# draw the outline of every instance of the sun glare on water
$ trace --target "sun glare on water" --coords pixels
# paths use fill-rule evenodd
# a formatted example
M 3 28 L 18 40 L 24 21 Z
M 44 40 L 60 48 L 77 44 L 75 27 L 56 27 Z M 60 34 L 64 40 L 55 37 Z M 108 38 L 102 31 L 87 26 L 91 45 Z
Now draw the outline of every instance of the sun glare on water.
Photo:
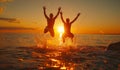
M 64 27 L 63 26 L 59 26 L 58 29 L 59 35 L 60 33 L 60 38 L 62 38 L 62 34 L 64 33 Z
M 58 26 L 58 29 L 57 29 L 59 33 L 59 36 L 60 44 L 62 44 L 62 35 L 64 32 L 64 27 L 62 26 Z

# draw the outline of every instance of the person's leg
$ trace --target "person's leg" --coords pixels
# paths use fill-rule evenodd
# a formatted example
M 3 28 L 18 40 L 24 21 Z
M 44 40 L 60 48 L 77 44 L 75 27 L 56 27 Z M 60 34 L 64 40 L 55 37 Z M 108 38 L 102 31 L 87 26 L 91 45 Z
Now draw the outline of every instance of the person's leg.
M 63 36 L 62 41 L 63 39 L 63 43 L 65 43 L 65 38 Z
M 54 37 L 54 31 L 52 27 L 49 31 L 51 36 Z
M 44 30 L 44 33 L 47 33 L 48 31 L 48 27 L 46 26 Z
M 63 44 L 65 41 L 65 33 L 64 35 L 63 33 L 62 38 Z
M 71 32 L 69 35 L 69 36 L 71 39 L 73 43 L 73 38 L 74 36 Z

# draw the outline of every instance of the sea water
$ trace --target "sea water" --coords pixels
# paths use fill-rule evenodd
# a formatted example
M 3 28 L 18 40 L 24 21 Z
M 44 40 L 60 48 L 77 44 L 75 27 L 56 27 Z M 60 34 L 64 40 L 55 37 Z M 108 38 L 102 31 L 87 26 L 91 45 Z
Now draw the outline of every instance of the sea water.
M 9 47 L 17 46 L 15 47 L 20 46 L 34 46 L 39 42 L 37 41 L 42 42 L 44 38 L 45 41 L 46 40 L 50 40 L 52 41 L 54 39 L 55 42 L 59 42 L 59 37 L 54 38 L 52 38 L 48 35 L 44 36 L 44 34 L 30 33 L 0 33 L 0 44 L 1 48 L 3 46 L 11 46 Z M 118 42 L 120 41 L 120 35 L 110 35 L 96 34 L 75 34 L 74 41 L 77 45 L 86 46 L 107 46 L 111 43 Z
M 77 47 L 81 48 L 81 46 L 85 46 L 80 50 L 67 50 L 67 51 L 42 48 L 39 48 L 38 45 L 45 44 L 47 44 L 44 46 L 50 45 L 48 44 L 53 44 L 53 46 L 55 46 L 54 43 L 59 45 L 59 37 L 51 38 L 48 33 L 48 35 L 41 34 L 37 33 L 0 33 L 0 69 L 3 70 L 116 70 L 119 68 L 120 64 L 120 57 L 118 53 L 116 56 L 113 56 L 114 52 L 105 52 L 105 51 L 102 46 L 106 47 L 106 49 L 108 45 L 112 43 L 119 42 L 120 40 L 120 35 L 112 35 L 94 34 L 75 34 L 74 43 L 77 44 Z M 94 46 L 92 47 L 89 46 Z

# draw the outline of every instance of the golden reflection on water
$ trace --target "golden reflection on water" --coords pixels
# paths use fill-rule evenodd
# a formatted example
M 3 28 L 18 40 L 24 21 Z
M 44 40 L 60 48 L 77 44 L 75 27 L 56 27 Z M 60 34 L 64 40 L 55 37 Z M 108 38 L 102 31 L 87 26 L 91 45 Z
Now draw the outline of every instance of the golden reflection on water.
M 44 50 L 42 49 L 43 50 L 39 50 L 32 52 L 32 57 L 35 58 L 36 63 L 39 63 L 35 65 L 37 65 L 37 69 L 40 70 L 77 70 L 75 69 L 80 70 L 94 70 L 92 69 L 98 70 L 99 68 L 99 70 L 103 69 L 101 70 L 108 69 L 110 65 L 112 69 L 116 70 L 115 66 L 118 66 L 118 70 L 120 69 L 120 65 L 118 65 L 118 62 L 112 61 L 111 60 L 111 58 L 110 57 L 106 57 L 106 53 L 103 52 L 103 49 L 99 49 L 98 47 L 98 51 L 96 48 L 93 48 L 87 47 L 87 50 L 86 47 L 82 47 L 82 51 L 81 49 L 78 50 L 74 49 L 70 50 L 72 49 L 68 50 L 64 49 L 57 50 L 49 49 L 45 50 L 45 52 L 39 52 Z M 22 59 L 19 59 L 19 61 L 22 61 Z M 113 67 L 112 63 L 115 63 Z M 109 65 L 108 67 L 106 66 Z M 110 53 L 109 55 L 111 55 Z M 113 57 L 112 59 L 113 61 Z M 117 61 L 119 61 L 118 59 Z
M 48 58 L 44 61 L 46 62 L 43 62 L 43 66 L 41 67 L 42 66 L 38 66 L 38 69 L 41 70 L 74 70 L 75 64 L 64 60 L 64 59 L 61 58 L 61 56 L 60 52 L 55 52 L 57 53 L 53 52 L 55 53 L 50 53 L 46 54 Z M 58 57 L 59 57 L 59 58 L 58 59 Z
M 61 70 L 74 70 L 74 67 L 72 67 L 73 65 L 73 63 L 63 62 L 62 60 L 58 60 L 53 58 L 48 59 L 50 60 L 44 65 L 46 65 L 44 69 L 54 69 L 58 70 L 56 69 Z

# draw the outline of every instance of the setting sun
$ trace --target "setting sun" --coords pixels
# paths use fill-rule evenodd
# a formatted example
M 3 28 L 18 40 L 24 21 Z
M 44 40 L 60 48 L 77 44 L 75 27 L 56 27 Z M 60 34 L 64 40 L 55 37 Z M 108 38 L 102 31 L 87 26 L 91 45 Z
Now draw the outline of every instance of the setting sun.
M 60 33 L 64 33 L 64 27 L 62 26 L 58 26 L 58 32 Z

